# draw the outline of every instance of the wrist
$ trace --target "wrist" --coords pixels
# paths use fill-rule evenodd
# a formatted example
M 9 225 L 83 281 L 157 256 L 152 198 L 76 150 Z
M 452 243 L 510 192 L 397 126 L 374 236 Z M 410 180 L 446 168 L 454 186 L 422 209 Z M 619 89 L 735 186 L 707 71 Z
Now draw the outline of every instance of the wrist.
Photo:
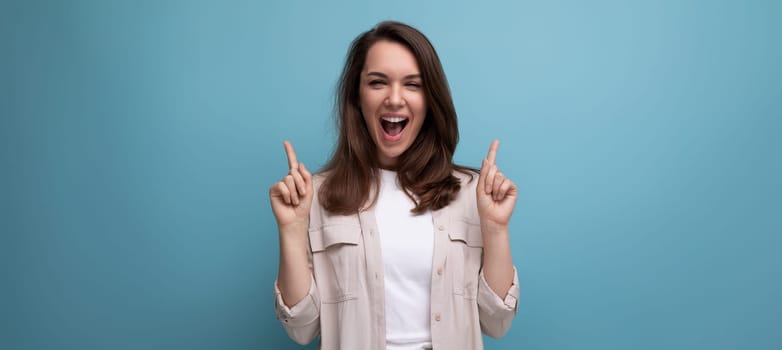
M 492 237 L 497 236 L 505 236 L 509 235 L 509 225 L 505 224 L 505 225 L 501 224 L 491 223 L 481 221 L 481 231 L 484 237 L 488 236 Z
M 285 235 L 294 234 L 297 232 L 305 232 L 309 229 L 309 224 L 308 220 L 298 220 L 282 224 L 278 222 L 278 228 L 280 235 Z
M 308 223 L 295 222 L 279 226 L 279 234 L 280 244 L 284 246 L 292 244 L 297 246 L 303 244 L 301 243 L 306 243 L 307 237 L 308 227 Z

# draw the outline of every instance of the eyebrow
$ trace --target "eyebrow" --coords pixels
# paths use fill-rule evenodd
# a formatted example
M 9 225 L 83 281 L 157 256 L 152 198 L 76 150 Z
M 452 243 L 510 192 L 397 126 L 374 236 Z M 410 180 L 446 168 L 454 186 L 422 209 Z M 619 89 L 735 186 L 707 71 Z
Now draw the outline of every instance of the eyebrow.
M 381 72 L 372 71 L 367 73 L 367 76 L 377 76 L 383 78 L 388 79 L 387 75 Z M 411 74 L 404 77 L 403 79 L 412 79 L 421 78 L 421 75 L 416 73 L 417 74 Z

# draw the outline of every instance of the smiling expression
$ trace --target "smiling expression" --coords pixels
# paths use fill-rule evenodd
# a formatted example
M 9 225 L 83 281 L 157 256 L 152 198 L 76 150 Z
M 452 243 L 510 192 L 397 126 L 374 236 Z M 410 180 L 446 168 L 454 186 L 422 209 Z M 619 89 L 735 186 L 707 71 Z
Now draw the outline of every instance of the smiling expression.
M 406 46 L 395 42 L 381 40 L 371 46 L 367 53 L 366 60 L 361 75 L 361 81 L 359 90 L 361 111 L 367 127 L 377 149 L 380 165 L 385 168 L 395 168 L 400 155 L 410 147 L 420 131 L 426 116 L 427 107 L 424 94 L 423 83 L 415 56 Z

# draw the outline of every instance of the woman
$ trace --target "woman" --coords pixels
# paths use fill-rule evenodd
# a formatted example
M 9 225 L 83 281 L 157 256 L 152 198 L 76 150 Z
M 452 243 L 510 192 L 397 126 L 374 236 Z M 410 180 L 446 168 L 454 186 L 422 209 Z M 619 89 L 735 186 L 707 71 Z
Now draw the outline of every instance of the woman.
M 321 349 L 482 349 L 481 331 L 495 338 L 504 335 L 517 311 L 518 279 L 511 259 L 508 224 L 517 198 L 517 186 L 500 172 L 495 164 L 498 142 L 493 142 L 479 172 L 454 164 L 452 158 L 458 139 L 457 118 L 446 79 L 437 54 L 428 39 L 414 28 L 397 22 L 383 22 L 360 36 L 352 43 L 340 81 L 337 104 L 339 136 L 334 154 L 322 172 L 314 176 L 297 159 L 291 143 L 284 142 L 290 173 L 269 189 L 272 208 L 278 224 L 280 241 L 280 264 L 275 289 L 277 315 L 292 340 L 305 345 L 320 335 Z

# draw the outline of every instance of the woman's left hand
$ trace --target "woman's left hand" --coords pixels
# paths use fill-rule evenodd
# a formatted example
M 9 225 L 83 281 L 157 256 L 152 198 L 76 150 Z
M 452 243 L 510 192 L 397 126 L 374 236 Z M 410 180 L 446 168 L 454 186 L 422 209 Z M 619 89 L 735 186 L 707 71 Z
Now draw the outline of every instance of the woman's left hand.
M 493 140 L 487 156 L 483 161 L 479 176 L 477 187 L 477 203 L 481 224 L 485 229 L 496 230 L 507 230 L 512 212 L 513 212 L 518 196 L 518 187 L 500 171 L 496 164 L 496 156 L 499 144 L 499 140 Z

